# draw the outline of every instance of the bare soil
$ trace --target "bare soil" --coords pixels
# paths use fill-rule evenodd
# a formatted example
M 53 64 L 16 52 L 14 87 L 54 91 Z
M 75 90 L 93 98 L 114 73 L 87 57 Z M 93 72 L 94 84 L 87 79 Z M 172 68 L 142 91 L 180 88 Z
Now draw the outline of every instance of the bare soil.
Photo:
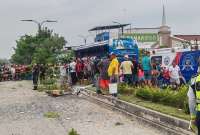
M 135 119 L 131 119 L 126 117 L 119 113 L 114 111 L 108 110 L 86 100 L 84 98 L 71 95 L 60 97 L 55 98 L 47 96 L 45 93 L 32 90 L 32 85 L 30 81 L 19 81 L 17 82 L 0 82 L 0 135 L 68 135 L 68 133 L 73 127 L 81 135 L 160 135 L 164 134 L 157 130 L 137 122 Z M 54 112 L 60 115 L 59 117 L 53 118 L 48 118 L 43 115 L 49 112 Z

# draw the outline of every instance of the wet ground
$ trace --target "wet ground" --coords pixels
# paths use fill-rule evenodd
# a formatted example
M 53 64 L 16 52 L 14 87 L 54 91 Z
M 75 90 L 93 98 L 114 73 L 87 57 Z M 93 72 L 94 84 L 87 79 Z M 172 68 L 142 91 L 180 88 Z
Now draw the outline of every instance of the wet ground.
M 33 91 L 32 88 L 31 82 L 27 81 L 21 81 L 17 82 L 0 82 L 0 135 L 68 135 L 69 130 L 73 128 L 81 135 L 162 135 L 162 133 L 157 130 L 152 128 L 145 125 L 141 125 L 137 120 L 128 118 L 120 113 L 109 110 L 88 101 L 81 97 L 70 95 L 62 97 L 53 98 L 46 95 L 45 93 Z M 47 112 L 51 112 L 58 113 L 60 117 L 54 118 L 48 118 L 44 116 Z

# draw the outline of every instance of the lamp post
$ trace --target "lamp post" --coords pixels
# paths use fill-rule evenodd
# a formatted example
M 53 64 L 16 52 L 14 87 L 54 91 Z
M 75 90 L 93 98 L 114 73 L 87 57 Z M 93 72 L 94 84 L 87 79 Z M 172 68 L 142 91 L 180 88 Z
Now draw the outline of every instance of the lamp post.
M 121 23 L 114 21 L 113 22 L 113 23 L 118 24 L 119 24 L 122 30 L 122 35 L 123 37 L 124 29 Z
M 84 41 L 85 46 L 87 43 L 88 36 L 89 37 L 91 36 L 89 35 L 85 36 L 81 35 L 78 35 L 78 37 L 82 38 Z
M 38 32 L 40 35 L 41 29 L 43 24 L 47 22 L 49 23 L 54 22 L 58 22 L 54 20 L 45 20 L 41 22 L 39 22 L 35 20 L 22 20 L 20 21 L 32 22 L 36 23 L 38 26 Z

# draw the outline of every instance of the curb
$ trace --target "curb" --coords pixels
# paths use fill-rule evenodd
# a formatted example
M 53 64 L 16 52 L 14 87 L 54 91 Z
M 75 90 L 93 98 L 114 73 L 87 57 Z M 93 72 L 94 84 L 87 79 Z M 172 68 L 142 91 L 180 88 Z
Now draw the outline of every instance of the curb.
M 89 97 L 88 101 L 89 100 L 92 101 L 109 108 L 122 112 L 122 113 L 132 117 L 134 117 L 138 120 L 144 122 L 142 123 L 147 124 L 165 132 L 168 134 L 181 135 L 193 135 L 193 133 L 188 129 L 189 125 L 189 121 L 184 120 L 171 116 L 155 111 L 133 104 L 114 98 L 109 96 L 101 95 L 96 94 L 96 93 L 86 89 L 84 89 L 86 92 L 85 96 Z

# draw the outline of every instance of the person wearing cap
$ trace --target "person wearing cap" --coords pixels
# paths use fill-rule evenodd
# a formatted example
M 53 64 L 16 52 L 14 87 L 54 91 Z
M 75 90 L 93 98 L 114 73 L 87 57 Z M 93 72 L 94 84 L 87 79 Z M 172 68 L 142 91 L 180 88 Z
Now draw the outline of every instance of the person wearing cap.
M 142 59 L 142 67 L 144 71 L 145 83 L 147 85 L 151 86 L 151 68 L 150 53 L 149 52 L 145 52 L 145 54 L 143 58 Z
M 118 61 L 115 53 L 111 53 L 110 56 L 111 61 L 108 68 L 108 75 L 110 78 L 110 83 L 118 83 L 119 77 L 119 62 Z M 115 94 L 114 96 L 116 96 Z
M 132 84 L 132 75 L 133 63 L 129 60 L 129 56 L 127 55 L 125 55 L 124 58 L 125 59 L 121 64 L 120 69 L 121 69 L 124 76 L 124 82 L 130 84 L 128 85 Z

